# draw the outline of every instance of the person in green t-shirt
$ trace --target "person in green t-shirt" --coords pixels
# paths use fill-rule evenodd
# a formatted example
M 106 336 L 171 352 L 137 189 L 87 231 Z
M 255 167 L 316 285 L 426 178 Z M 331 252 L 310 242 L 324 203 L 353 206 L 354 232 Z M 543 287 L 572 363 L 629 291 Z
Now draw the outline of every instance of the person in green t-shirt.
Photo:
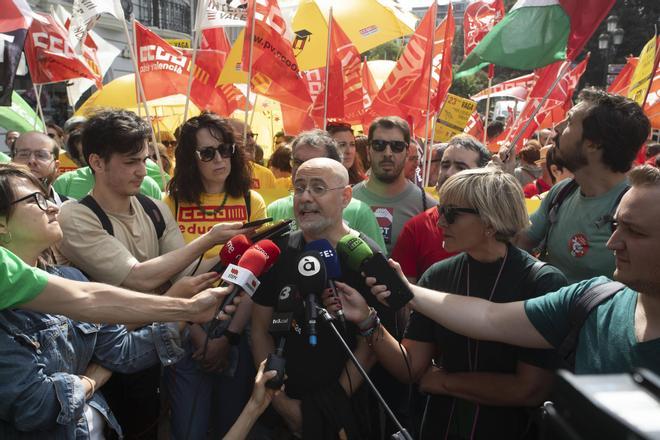
M 315 130 L 298 135 L 292 144 L 292 171 L 291 182 L 295 180 L 296 171 L 301 164 L 310 159 L 320 157 L 325 157 L 342 162 L 336 141 L 328 136 L 326 132 L 319 130 Z M 358 200 L 353 198 L 343 212 L 343 218 L 349 227 L 363 233 L 376 242 L 381 249 L 386 253 L 386 248 L 380 228 L 374 215 L 369 206 Z M 294 219 L 293 196 L 287 196 L 274 201 L 267 208 L 267 214 L 275 221 L 286 219 Z M 295 220 L 291 229 L 298 229 Z
M 660 375 L 660 259 L 656 256 L 660 245 L 660 230 L 657 226 L 660 215 L 660 169 L 646 165 L 634 169 L 627 175 L 632 188 L 622 198 L 612 223 L 614 230 L 607 244 L 608 248 L 614 251 L 616 266 L 612 277 L 626 286 L 594 308 L 581 328 L 575 352 L 575 373 L 591 374 L 631 372 L 634 368 L 645 367 Z M 569 311 L 577 298 L 592 286 L 609 281 L 604 277 L 596 277 L 558 290 L 538 298 L 502 304 L 411 286 L 415 298 L 409 303 L 413 309 L 454 332 L 476 339 L 501 342 L 531 348 L 557 348 L 570 331 Z M 366 281 L 374 285 L 371 292 L 383 301 L 389 296 L 387 286 L 379 285 L 373 278 Z
M 4 163 L 9 162 L 11 161 L 11 157 L 4 153 L 5 152 L 0 152 L 0 163 Z
M 584 89 L 579 96 L 579 102 L 567 113 L 567 118 L 556 127 L 555 150 L 557 156 L 574 175 L 574 180 L 567 180 L 552 188 L 540 207 L 531 217 L 531 226 L 519 234 L 516 244 L 522 248 L 531 251 L 537 247 L 541 247 L 541 258 L 559 268 L 572 283 L 598 276 L 610 276 L 615 267 L 614 256 L 605 248 L 611 233 L 608 222 L 622 195 L 628 187 L 626 176 L 641 147 L 649 135 L 650 123 L 639 105 L 628 98 L 593 89 Z M 552 208 L 559 193 L 570 185 L 572 191 L 557 208 Z
M 95 182 L 94 175 L 88 165 L 65 173 L 59 176 L 52 185 L 56 192 L 67 197 L 79 200 L 86 196 L 93 189 Z M 159 200 L 163 197 L 159 186 L 157 182 L 147 175 L 140 184 L 140 193 Z

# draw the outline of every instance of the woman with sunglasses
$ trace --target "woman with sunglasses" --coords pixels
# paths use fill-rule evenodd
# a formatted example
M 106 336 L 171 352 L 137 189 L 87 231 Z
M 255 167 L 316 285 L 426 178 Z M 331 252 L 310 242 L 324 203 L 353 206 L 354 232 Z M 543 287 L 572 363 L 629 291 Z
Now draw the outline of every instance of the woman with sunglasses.
M 550 391 L 555 363 L 552 352 L 524 349 L 498 343 L 473 340 L 454 333 L 425 317 L 422 309 L 413 312 L 400 349 L 398 342 L 379 323 L 375 313 L 358 293 L 346 285 L 337 283 L 345 317 L 367 332 L 372 348 L 379 361 L 399 380 L 410 383 L 417 382 L 421 390 L 429 395 L 420 425 L 419 438 L 471 439 L 478 438 L 509 439 L 530 438 L 528 408 L 541 404 Z M 461 253 L 431 266 L 419 280 L 418 285 L 436 290 L 478 297 L 497 302 L 511 302 L 541 295 L 566 285 L 566 278 L 555 268 L 539 263 L 530 255 L 512 245 L 510 240 L 529 223 L 521 187 L 514 177 L 499 170 L 484 168 L 463 171 L 449 178 L 439 190 L 439 227 L 444 229 L 444 246 L 447 251 Z M 333 298 L 327 297 L 326 306 Z
M 217 223 L 238 221 L 245 222 L 266 217 L 266 207 L 262 197 L 250 189 L 251 183 L 250 170 L 242 146 L 242 139 L 237 137 L 228 120 L 211 113 L 204 113 L 188 120 L 181 128 L 176 153 L 176 166 L 165 201 L 172 211 L 187 242 L 192 241 Z M 173 438 L 203 438 L 208 429 L 212 429 L 214 438 L 219 438 L 229 429 L 248 399 L 254 376 L 254 367 L 247 341 L 241 334 L 250 317 L 251 301 L 244 301 L 226 333 L 222 337 L 209 340 L 204 357 L 206 334 L 200 325 L 191 325 L 191 343 L 187 348 L 187 356 L 174 368 L 166 370 L 166 379 L 171 397 L 172 412 L 171 425 Z M 222 247 L 218 246 L 206 253 L 205 257 L 217 256 Z M 211 415 L 211 407 L 219 408 L 218 413 Z M 212 399 L 216 401 L 216 405 L 211 404 Z
M 121 430 L 102 395 L 97 392 L 114 371 L 126 373 L 136 372 L 160 363 L 169 365 L 179 360 L 184 352 L 180 345 L 179 325 L 156 323 L 131 332 L 119 325 L 100 325 L 71 320 L 65 316 L 40 313 L 17 308 L 0 311 L 0 415 L 0 438 L 25 439 L 68 438 L 102 438 L 105 426 L 120 435 Z M 58 207 L 46 197 L 46 193 L 40 182 L 23 165 L 1 164 L 0 172 L 0 245 L 20 258 L 25 264 L 46 270 L 52 275 L 79 281 L 87 281 L 82 273 L 71 267 L 49 265 L 50 247 L 62 239 L 62 231 L 57 221 Z M 213 281 L 212 275 L 194 278 L 199 289 Z M 171 289 L 167 295 L 173 295 L 176 291 Z

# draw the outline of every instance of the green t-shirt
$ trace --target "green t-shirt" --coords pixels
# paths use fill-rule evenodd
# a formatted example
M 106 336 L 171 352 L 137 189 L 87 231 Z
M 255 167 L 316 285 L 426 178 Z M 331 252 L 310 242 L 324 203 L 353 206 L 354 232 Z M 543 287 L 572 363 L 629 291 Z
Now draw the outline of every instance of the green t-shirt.
M 0 293 L 0 310 L 11 308 L 17 305 L 30 301 L 40 294 L 46 286 L 48 279 L 48 274 L 42 270 L 28 266 L 19 258 L 11 252 L 0 246 Z
M 562 271 L 566 276 L 570 284 L 598 276 L 612 276 L 615 268 L 614 253 L 605 247 L 611 235 L 611 225 L 603 219 L 609 214 L 623 190 L 627 185 L 627 181 L 623 181 L 605 194 L 595 197 L 586 197 L 577 189 L 563 201 L 557 214 L 557 220 L 551 227 L 547 245 L 547 255 L 544 259 Z M 556 194 L 571 180 L 567 180 L 553 187 L 543 201 L 540 207 L 530 218 L 532 224 L 528 232 L 530 238 L 541 242 L 550 223 L 548 216 L 549 207 Z
M 67 172 L 58 177 L 53 184 L 54 190 L 61 195 L 78 200 L 86 196 L 92 189 L 96 180 L 89 167 L 82 167 L 68 172 Z M 162 195 L 159 185 L 149 176 L 145 176 L 141 186 L 140 192 L 145 195 L 160 200 Z
M 579 334 L 579 340 L 576 349 L 575 372 L 579 374 L 606 374 L 629 373 L 635 368 L 644 367 L 660 375 L 660 339 L 638 343 L 635 334 L 635 311 L 638 293 L 626 287 L 598 306 L 590 313 Z M 569 312 L 571 303 L 591 286 L 609 281 L 610 279 L 600 276 L 564 287 L 555 292 L 525 302 L 525 310 L 530 321 L 549 343 L 555 347 L 559 346 L 570 330 L 569 321 Z
M 343 218 L 349 227 L 362 233 L 373 240 L 385 254 L 386 249 L 382 234 L 379 226 L 373 213 L 367 204 L 353 198 L 343 212 Z M 268 217 L 272 217 L 274 221 L 289 219 L 294 219 L 292 226 L 292 230 L 297 230 L 293 209 L 293 195 L 276 200 L 268 205 L 267 210 Z
M 147 176 L 153 179 L 157 184 L 162 192 L 166 192 L 166 188 L 163 185 L 163 181 L 162 181 L 160 169 L 157 163 L 149 159 L 146 162 Z M 165 184 L 169 182 L 171 178 L 168 174 L 164 172 Z
M 10 156 L 9 156 L 3 152 L 0 152 L 0 163 L 4 163 L 11 162 L 11 160 Z

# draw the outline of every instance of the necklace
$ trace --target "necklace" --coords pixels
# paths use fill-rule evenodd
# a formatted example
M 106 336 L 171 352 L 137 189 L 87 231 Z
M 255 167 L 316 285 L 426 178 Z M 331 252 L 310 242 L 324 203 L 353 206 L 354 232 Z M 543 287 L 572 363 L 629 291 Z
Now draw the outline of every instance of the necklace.
M 220 205 L 220 206 L 211 210 L 202 208 L 202 206 L 198 204 L 198 209 L 206 215 L 212 215 L 216 214 L 221 211 L 224 207 L 228 199 L 228 192 L 225 192 L 223 200 Z

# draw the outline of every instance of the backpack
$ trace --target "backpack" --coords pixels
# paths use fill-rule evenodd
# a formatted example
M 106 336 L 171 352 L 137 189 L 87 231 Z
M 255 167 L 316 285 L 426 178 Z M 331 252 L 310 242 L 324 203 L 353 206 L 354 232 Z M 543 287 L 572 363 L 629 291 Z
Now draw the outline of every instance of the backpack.
M 154 201 L 149 197 L 140 193 L 135 196 L 154 225 L 158 240 L 162 237 L 166 227 L 165 221 L 160 210 Z M 114 236 L 114 232 L 112 224 L 109 218 L 97 202 L 91 195 L 87 195 L 78 202 L 90 209 L 98 218 L 103 228 L 109 235 Z
M 579 338 L 579 334 L 583 326 L 593 309 L 604 302 L 625 287 L 622 283 L 614 281 L 609 281 L 589 288 L 578 298 L 570 304 L 569 313 L 569 323 L 570 327 L 569 332 L 564 339 L 557 350 L 563 362 L 564 368 L 574 371 L 575 367 L 575 356 Z
M 547 245 L 550 233 L 553 226 L 558 221 L 558 213 L 562 204 L 579 186 L 575 179 L 570 179 L 569 183 L 567 184 L 556 193 L 550 203 L 548 210 L 548 218 L 549 224 L 545 231 L 544 236 L 537 248 L 539 254 L 539 258 L 544 258 L 547 254 Z M 622 198 L 630 188 L 630 186 L 626 185 L 619 195 L 608 213 L 602 216 L 597 223 L 598 227 L 603 226 L 613 220 L 613 216 Z

